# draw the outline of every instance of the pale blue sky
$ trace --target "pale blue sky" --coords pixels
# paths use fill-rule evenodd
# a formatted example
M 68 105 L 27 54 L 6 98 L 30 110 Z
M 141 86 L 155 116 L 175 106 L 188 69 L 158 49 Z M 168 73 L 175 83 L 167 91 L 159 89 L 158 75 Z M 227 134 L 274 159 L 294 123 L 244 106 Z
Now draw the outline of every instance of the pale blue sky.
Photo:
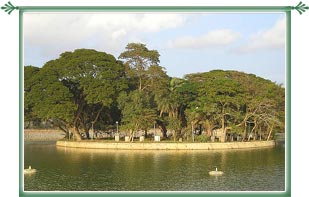
M 41 67 L 49 60 L 57 58 L 63 51 L 72 51 L 78 48 L 91 48 L 112 54 L 117 58 L 128 42 L 142 42 L 150 49 L 157 49 L 160 54 L 161 66 L 165 67 L 168 75 L 182 78 L 184 74 L 209 71 L 214 69 L 235 70 L 252 73 L 275 82 L 285 84 L 285 13 L 225 13 L 163 13 L 141 14 L 131 13 L 95 14 L 69 13 L 65 14 L 49 13 L 24 13 L 24 64 Z

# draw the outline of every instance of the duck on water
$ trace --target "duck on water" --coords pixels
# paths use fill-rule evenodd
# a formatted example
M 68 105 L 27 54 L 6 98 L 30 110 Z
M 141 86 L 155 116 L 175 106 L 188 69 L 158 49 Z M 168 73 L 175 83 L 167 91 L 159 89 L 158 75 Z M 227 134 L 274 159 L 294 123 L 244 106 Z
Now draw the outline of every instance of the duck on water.
M 223 175 L 224 174 L 223 171 L 218 171 L 217 167 L 216 166 L 215 171 L 211 171 L 210 170 L 209 175 Z

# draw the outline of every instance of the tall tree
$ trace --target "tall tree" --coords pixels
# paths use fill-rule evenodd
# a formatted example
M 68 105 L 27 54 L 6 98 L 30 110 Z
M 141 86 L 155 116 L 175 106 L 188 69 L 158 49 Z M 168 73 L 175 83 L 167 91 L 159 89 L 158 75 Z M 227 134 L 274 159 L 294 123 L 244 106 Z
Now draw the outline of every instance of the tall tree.
M 187 75 L 185 78 L 198 86 L 198 94 L 197 99 L 190 103 L 190 107 L 187 111 L 187 118 L 196 122 L 200 122 L 209 132 L 213 129 L 221 127 L 221 131 L 225 132 L 226 128 L 231 128 L 233 132 L 243 132 L 243 139 L 245 139 L 247 135 L 253 132 L 256 134 L 258 130 L 267 132 L 268 136 L 275 127 L 278 130 L 284 130 L 284 88 L 283 88 L 268 80 L 263 79 L 251 74 L 247 74 L 235 71 L 229 71 L 215 70 L 205 73 L 199 73 Z
M 90 116 L 91 128 L 94 128 L 96 123 L 104 108 L 109 108 L 116 99 L 119 93 L 127 87 L 123 65 L 119 62 L 111 55 L 109 55 L 103 52 L 98 52 L 94 50 L 81 49 L 75 51 L 72 53 L 65 53 L 65 64 L 67 68 L 64 72 L 66 79 L 72 82 L 78 81 L 79 89 L 81 90 L 87 105 L 91 105 L 90 104 L 98 106 L 98 107 L 92 109 L 93 114 L 91 118 Z
M 145 44 L 137 43 L 129 43 L 126 47 L 124 52 L 122 52 L 118 58 L 124 60 L 125 60 L 125 64 L 129 65 L 129 66 L 132 70 L 133 71 L 127 73 L 132 76 L 136 76 L 138 79 L 138 87 L 139 91 L 141 91 L 147 87 L 147 84 L 145 84 L 146 74 L 146 72 L 150 66 L 153 66 L 158 65 L 159 61 L 159 56 L 160 56 L 157 50 L 149 50 L 146 46 Z
M 89 130 L 89 124 L 93 127 L 105 107 L 109 108 L 117 99 L 118 94 L 127 87 L 124 72 L 124 66 L 111 55 L 93 50 L 87 49 L 79 49 L 72 52 L 66 52 L 60 55 L 60 58 L 46 63 L 39 73 L 38 84 L 33 94 L 39 98 L 36 103 L 36 108 L 37 112 L 42 118 L 49 119 L 58 119 L 65 123 L 67 130 L 70 126 L 76 140 L 82 140 L 79 131 L 82 125 L 82 129 Z M 88 111 L 88 118 L 84 115 Z
M 33 112 L 33 108 L 35 105 L 34 101 L 31 99 L 31 95 L 30 93 L 34 85 L 35 86 L 37 82 L 36 78 L 37 76 L 37 74 L 40 70 L 40 68 L 32 66 L 25 66 L 24 69 L 24 121 L 29 123 L 33 121 L 40 121 L 40 120 L 37 115 Z
M 187 123 L 185 116 L 185 110 L 190 102 L 194 100 L 196 96 L 196 87 L 191 83 L 186 80 L 178 78 L 171 78 L 169 85 L 161 89 L 164 94 L 159 94 L 155 96 L 155 100 L 157 104 L 157 109 L 158 107 L 160 117 L 166 120 L 167 127 L 173 130 L 174 140 L 176 140 L 176 136 L 181 132 L 181 127 L 184 127 Z
M 154 50 L 149 50 L 145 44 L 137 43 L 130 43 L 126 46 L 126 50 L 120 54 L 119 59 L 125 60 L 126 72 L 130 86 L 130 90 L 134 93 L 136 89 L 137 90 L 144 93 L 140 95 L 148 99 L 144 100 L 144 102 L 149 102 L 139 107 L 147 107 L 141 110 L 147 111 L 149 108 L 153 109 L 157 106 L 156 98 L 161 98 L 165 95 L 164 89 L 168 86 L 169 82 L 169 77 L 166 73 L 165 68 L 158 65 L 159 61 L 159 55 L 158 51 Z M 159 126 L 164 136 L 166 136 L 166 130 L 160 117 L 156 117 L 156 122 Z M 130 93 L 129 96 L 133 96 Z M 153 122 L 149 123 L 153 125 Z M 124 119 L 126 117 L 123 115 Z
M 206 116 L 208 113 L 211 117 L 209 123 L 215 119 L 221 127 L 222 132 L 221 141 L 225 142 L 226 129 L 227 129 L 229 121 L 234 118 L 234 114 L 237 110 L 239 105 L 243 102 L 242 94 L 242 90 L 240 84 L 232 79 L 228 72 L 220 71 L 212 71 L 208 73 L 204 73 L 202 76 L 198 76 L 200 79 L 197 80 L 198 83 L 200 81 L 199 95 L 197 100 L 199 101 L 197 107 L 204 110 Z M 196 79 L 196 77 L 193 78 Z
M 120 96 L 118 100 L 120 109 L 122 110 L 122 123 L 123 127 L 124 127 L 130 131 L 130 138 L 133 142 L 133 137 L 136 132 L 140 130 L 144 130 L 145 131 L 153 125 L 155 121 L 157 116 L 155 111 L 150 105 L 149 97 L 145 92 L 141 92 L 137 90 L 130 92 L 129 94 L 123 93 Z
M 40 69 L 36 76 L 36 80 L 35 84 L 32 88 L 28 95 L 29 100 L 31 100 L 34 104 L 33 111 L 37 116 L 43 120 L 49 120 L 57 124 L 58 127 L 66 132 L 71 128 L 73 128 L 72 120 L 74 119 L 74 114 L 78 107 L 73 101 L 74 100 L 74 96 L 66 86 L 64 86 L 60 79 L 61 77 L 59 71 L 53 66 L 57 66 L 55 60 L 47 62 L 44 67 Z M 75 135 L 75 139 L 80 139 L 80 135 Z

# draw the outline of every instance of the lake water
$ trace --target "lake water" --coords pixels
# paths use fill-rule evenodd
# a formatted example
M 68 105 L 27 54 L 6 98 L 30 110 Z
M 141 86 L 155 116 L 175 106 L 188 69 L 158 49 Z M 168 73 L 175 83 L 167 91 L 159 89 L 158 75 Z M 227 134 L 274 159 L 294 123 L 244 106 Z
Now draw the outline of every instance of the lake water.
M 281 147 L 245 150 L 203 151 L 143 151 L 80 149 L 59 147 L 55 147 L 55 142 L 25 142 L 24 151 L 24 165 L 26 169 L 30 165 L 38 170 L 34 175 L 24 175 L 24 190 L 27 191 L 285 191 L 285 150 Z M 221 176 L 209 176 L 209 171 L 214 170 L 216 167 L 225 173 Z

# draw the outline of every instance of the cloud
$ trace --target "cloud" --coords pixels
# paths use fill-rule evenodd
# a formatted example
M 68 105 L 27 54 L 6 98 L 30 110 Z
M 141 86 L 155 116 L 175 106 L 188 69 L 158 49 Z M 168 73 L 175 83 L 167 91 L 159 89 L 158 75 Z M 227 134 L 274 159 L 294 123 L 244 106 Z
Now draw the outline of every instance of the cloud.
M 282 18 L 275 23 L 274 26 L 267 30 L 260 31 L 254 34 L 250 35 L 246 43 L 232 50 L 235 52 L 242 53 L 244 53 L 253 52 L 263 50 L 268 50 L 281 49 L 285 47 L 285 40 L 286 26 L 286 22 L 285 18 Z
M 168 43 L 168 47 L 173 48 L 197 49 L 200 49 L 212 47 L 220 47 L 228 45 L 234 42 L 240 37 L 240 33 L 233 31 L 229 29 L 220 29 L 218 30 L 214 30 L 207 33 L 206 34 L 195 37 L 191 36 L 180 37 L 176 39 L 171 41 Z
M 133 42 L 144 33 L 157 32 L 166 29 L 175 28 L 184 24 L 187 21 L 185 15 L 173 13 L 116 13 L 24 13 L 23 26 L 25 49 L 34 48 L 38 48 L 42 56 L 49 57 L 58 57 L 59 54 L 67 50 L 73 50 L 76 48 L 93 48 L 106 51 L 110 53 L 115 53 L 124 48 L 123 44 L 127 44 L 129 42 Z

